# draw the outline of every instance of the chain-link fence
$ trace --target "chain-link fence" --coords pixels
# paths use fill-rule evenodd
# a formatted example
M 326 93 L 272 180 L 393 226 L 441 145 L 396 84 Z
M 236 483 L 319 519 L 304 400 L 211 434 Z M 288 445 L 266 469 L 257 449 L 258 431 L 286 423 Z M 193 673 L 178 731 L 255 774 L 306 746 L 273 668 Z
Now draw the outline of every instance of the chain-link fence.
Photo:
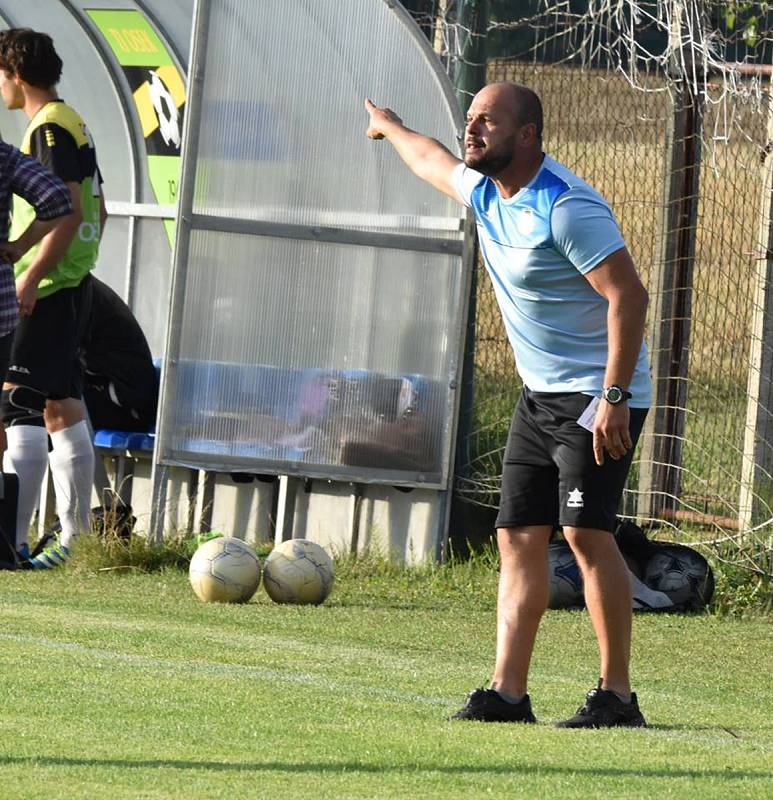
M 711 548 L 714 556 L 770 575 L 773 549 L 772 415 L 773 302 L 767 298 L 767 280 L 773 273 L 770 233 L 771 176 L 769 151 L 773 137 L 765 69 L 729 64 L 722 58 L 740 57 L 737 42 L 746 37 L 743 59 L 760 63 L 771 56 L 763 19 L 754 18 L 756 41 L 741 24 L 733 34 L 715 5 L 685 0 L 679 3 L 607 4 L 605 13 L 570 13 L 568 4 L 546 4 L 487 30 L 513 51 L 488 61 L 487 81 L 512 80 L 536 89 L 545 108 L 545 150 L 596 187 L 612 205 L 651 299 L 647 331 L 657 398 L 636 455 L 621 511 L 642 523 L 671 529 L 681 540 Z M 456 501 L 479 509 L 496 507 L 506 434 L 520 385 L 489 280 L 480 264 L 477 277 L 472 416 L 457 468 Z M 432 12 L 443 17 L 433 30 L 451 70 L 462 55 L 453 45 L 472 32 L 453 30 L 454 1 L 432 3 Z M 620 10 L 647 17 L 638 29 L 618 15 Z M 628 34 L 633 44 L 620 45 Z

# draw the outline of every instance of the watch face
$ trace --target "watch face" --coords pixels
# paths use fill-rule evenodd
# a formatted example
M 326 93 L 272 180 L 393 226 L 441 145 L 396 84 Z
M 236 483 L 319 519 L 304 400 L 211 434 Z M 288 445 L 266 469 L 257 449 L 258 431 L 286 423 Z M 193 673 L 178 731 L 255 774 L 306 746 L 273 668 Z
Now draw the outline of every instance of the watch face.
M 606 391 L 606 400 L 612 404 L 618 404 L 622 399 L 622 390 L 615 386 L 611 386 Z

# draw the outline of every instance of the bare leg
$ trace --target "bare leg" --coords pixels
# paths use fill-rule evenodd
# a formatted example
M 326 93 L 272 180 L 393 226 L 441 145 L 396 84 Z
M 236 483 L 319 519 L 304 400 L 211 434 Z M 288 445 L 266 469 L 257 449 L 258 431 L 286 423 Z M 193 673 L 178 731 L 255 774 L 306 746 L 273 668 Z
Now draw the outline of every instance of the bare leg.
M 564 527 L 564 535 L 575 554 L 583 575 L 585 590 L 585 599 L 598 642 L 601 662 L 602 688 L 614 691 L 625 697 L 630 694 L 630 679 L 629 675 L 632 619 L 631 589 L 627 566 L 611 533 L 592 529 Z
M 76 398 L 67 398 L 59 400 L 52 400 L 50 399 L 46 401 L 44 417 L 46 426 L 49 434 L 60 431 L 72 426 L 85 419 L 85 410 L 82 401 Z
M 526 693 L 529 665 L 539 624 L 548 602 L 548 545 L 552 528 L 546 525 L 515 528 L 502 528 L 496 531 L 501 560 L 497 610 L 497 643 L 495 667 L 490 686 L 517 698 Z

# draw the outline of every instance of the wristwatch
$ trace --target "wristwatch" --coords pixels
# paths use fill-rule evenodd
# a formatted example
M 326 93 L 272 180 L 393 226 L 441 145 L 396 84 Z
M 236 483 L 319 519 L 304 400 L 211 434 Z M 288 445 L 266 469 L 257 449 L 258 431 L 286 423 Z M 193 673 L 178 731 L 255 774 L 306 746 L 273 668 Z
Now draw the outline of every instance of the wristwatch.
M 614 384 L 603 389 L 602 395 L 605 400 L 612 405 L 617 405 L 631 398 L 632 394 L 618 385 Z

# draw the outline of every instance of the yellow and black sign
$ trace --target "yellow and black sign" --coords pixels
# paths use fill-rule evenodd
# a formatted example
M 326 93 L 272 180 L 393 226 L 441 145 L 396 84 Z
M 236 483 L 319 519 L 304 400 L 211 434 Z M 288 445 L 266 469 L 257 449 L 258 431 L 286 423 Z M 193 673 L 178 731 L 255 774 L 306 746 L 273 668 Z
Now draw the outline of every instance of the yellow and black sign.
M 162 205 L 176 204 L 180 167 L 180 153 L 183 117 L 186 97 L 185 83 L 166 45 L 141 12 L 134 10 L 103 10 L 91 9 L 86 12 L 93 21 L 111 48 L 122 68 L 133 94 L 135 105 L 145 141 L 149 176 L 157 202 Z M 171 243 L 174 235 L 174 221 L 165 221 Z

